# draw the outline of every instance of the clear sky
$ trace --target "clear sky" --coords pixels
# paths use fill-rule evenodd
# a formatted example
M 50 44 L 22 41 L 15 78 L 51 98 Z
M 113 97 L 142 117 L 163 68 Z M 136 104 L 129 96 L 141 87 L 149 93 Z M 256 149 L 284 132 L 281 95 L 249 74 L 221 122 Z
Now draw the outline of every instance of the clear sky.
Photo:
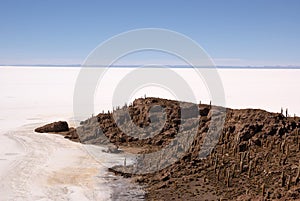
M 200 44 L 215 61 L 219 65 L 295 65 L 300 66 L 300 0 L 294 0 L 188 0 L 184 1 L 176 0 L 118 0 L 99 1 L 53 0 L 28 0 L 24 1 L 10 0 L 1 0 L 0 5 L 0 64 L 80 64 L 85 58 L 98 44 L 111 37 L 122 32 L 140 28 L 164 28 L 179 32 L 188 36 Z

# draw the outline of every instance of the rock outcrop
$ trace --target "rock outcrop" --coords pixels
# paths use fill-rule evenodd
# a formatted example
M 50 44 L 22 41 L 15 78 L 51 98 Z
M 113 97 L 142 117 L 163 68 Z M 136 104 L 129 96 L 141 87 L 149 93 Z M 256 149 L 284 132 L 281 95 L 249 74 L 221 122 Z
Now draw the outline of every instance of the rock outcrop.
M 208 156 L 202 159 L 198 156 L 203 150 L 204 137 L 214 134 L 209 129 L 218 130 L 218 125 L 214 125 L 213 118 L 221 118 L 219 111 L 212 113 L 213 110 L 221 110 L 223 108 L 203 104 L 198 105 L 200 116 L 199 127 L 191 145 L 180 157 L 167 167 L 151 173 L 143 174 L 137 174 L 129 173 L 135 166 L 119 167 L 110 168 L 110 171 L 128 177 L 132 177 L 135 181 L 147 186 L 147 199 L 154 200 L 245 200 L 285 200 L 300 199 L 300 117 L 286 117 L 280 113 L 272 113 L 257 109 L 232 109 L 226 108 L 226 118 L 216 145 Z M 180 109 L 179 102 L 170 100 L 150 98 L 136 100 L 125 109 L 129 111 L 130 117 L 113 118 L 113 114 L 120 112 L 116 111 L 111 114 L 101 114 L 97 116 L 102 133 L 113 143 L 126 147 L 138 147 L 141 155 L 161 150 L 174 141 L 183 121 L 190 121 L 193 117 L 182 118 Z M 131 128 L 121 130 L 117 125 L 118 121 L 129 125 L 129 121 L 133 122 L 135 126 L 145 128 L 150 125 L 149 110 L 155 105 L 159 105 L 165 109 L 167 120 L 160 132 L 151 138 L 145 139 L 127 135 Z M 194 132 L 192 122 L 185 124 L 184 134 L 189 135 Z M 164 152 L 164 160 L 175 158 L 173 152 Z M 144 165 L 157 163 L 157 159 L 147 158 L 147 161 L 141 161 Z M 178 142 L 181 144 L 176 153 L 186 149 L 184 148 L 185 142 Z M 160 118 L 158 112 L 156 118 Z M 152 115 L 156 115 L 155 111 Z
M 43 133 L 64 132 L 69 131 L 69 127 L 67 122 L 65 121 L 57 121 L 59 122 L 54 122 L 43 126 L 35 129 L 35 132 Z

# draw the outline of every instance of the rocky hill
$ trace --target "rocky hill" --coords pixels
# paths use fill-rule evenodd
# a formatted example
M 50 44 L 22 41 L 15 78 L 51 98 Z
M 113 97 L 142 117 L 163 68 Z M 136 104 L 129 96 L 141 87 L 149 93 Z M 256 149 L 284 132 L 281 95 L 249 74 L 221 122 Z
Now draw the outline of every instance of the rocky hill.
M 300 199 L 300 117 L 288 117 L 281 113 L 272 113 L 257 109 L 231 109 L 202 104 L 194 104 L 156 98 L 141 98 L 134 101 L 131 105 L 118 108 L 111 113 L 101 113 L 85 121 L 73 132 L 69 132 L 67 138 L 89 144 L 105 144 L 112 143 L 123 149 L 133 153 L 138 153 L 137 166 L 115 167 L 109 169 L 117 174 L 133 178 L 133 180 L 146 186 L 148 200 L 287 200 Z M 159 158 L 155 154 L 150 153 L 160 153 Z

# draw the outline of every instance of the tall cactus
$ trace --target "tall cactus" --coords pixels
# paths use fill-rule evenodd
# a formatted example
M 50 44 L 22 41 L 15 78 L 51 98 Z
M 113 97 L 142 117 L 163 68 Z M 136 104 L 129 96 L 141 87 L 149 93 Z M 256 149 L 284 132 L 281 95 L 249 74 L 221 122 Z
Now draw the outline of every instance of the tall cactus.
M 236 165 L 235 162 L 232 166 L 232 178 L 236 177 L 235 176 Z
M 251 178 L 251 173 L 252 165 L 252 161 L 250 161 L 249 165 L 248 174 L 248 178 Z
M 300 161 L 299 159 L 298 169 L 295 181 L 296 185 L 298 184 L 300 177 Z
M 243 161 L 241 159 L 240 164 L 240 173 L 244 172 L 243 171 Z
M 220 168 L 220 166 L 217 170 L 217 181 L 220 181 L 220 170 L 221 172 Z
M 287 177 L 287 189 L 289 190 L 290 189 L 291 179 L 292 178 L 289 174 Z
M 283 171 L 282 171 L 280 179 L 281 179 L 281 187 L 284 187 L 285 183 L 285 176 Z
M 230 171 L 231 170 L 227 169 L 226 174 L 226 181 L 227 187 L 230 187 Z
M 265 184 L 263 183 L 261 187 L 262 191 L 262 196 L 264 200 L 265 192 Z

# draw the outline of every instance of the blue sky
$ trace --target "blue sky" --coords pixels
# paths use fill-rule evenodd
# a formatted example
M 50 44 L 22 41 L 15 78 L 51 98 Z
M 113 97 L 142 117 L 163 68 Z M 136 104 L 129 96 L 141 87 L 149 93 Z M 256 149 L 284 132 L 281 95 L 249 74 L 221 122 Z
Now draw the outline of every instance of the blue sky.
M 97 45 L 115 35 L 132 29 L 153 27 L 173 30 L 188 36 L 200 44 L 218 65 L 239 65 L 243 66 L 274 65 L 300 65 L 300 0 L 253 0 L 249 1 L 243 0 L 192 0 L 188 1 L 170 0 L 154 0 L 100 1 L 34 0 L 19 1 L 13 0 L 1 0 L 0 5 L 0 64 L 80 64 L 85 58 Z

